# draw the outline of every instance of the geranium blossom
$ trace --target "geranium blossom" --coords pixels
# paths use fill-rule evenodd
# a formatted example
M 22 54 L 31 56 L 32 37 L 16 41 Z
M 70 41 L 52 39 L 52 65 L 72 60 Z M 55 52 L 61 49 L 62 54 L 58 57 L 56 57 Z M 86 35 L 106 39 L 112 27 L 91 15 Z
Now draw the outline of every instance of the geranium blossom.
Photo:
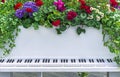
M 52 25 L 56 27 L 60 25 L 60 20 L 56 20 L 52 22 Z
M 40 6 L 39 7 L 43 5 L 43 4 L 42 0 L 35 0 L 36 6 Z
M 20 2 L 19 2 L 15 5 L 14 6 L 15 11 L 16 10 L 22 7 L 23 4 Z
M 110 2 L 111 6 L 116 7 L 118 6 L 118 2 L 115 0 L 110 0 Z
M 1 2 L 5 3 L 5 0 L 1 0 Z
M 85 0 L 79 0 L 79 1 L 81 4 L 80 9 L 84 9 L 86 12 L 86 13 L 90 14 L 92 12 L 90 8 L 90 6 L 86 5 L 86 4 Z
M 69 20 L 73 20 L 77 15 L 77 13 L 73 11 L 69 11 L 67 14 L 67 19 Z

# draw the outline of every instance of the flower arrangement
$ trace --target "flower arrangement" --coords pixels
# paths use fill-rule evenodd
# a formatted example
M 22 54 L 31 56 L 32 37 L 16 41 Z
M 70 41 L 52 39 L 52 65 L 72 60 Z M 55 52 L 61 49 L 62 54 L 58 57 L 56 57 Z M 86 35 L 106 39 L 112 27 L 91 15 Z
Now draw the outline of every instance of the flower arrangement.
M 76 32 L 79 36 L 81 33 L 85 33 L 85 26 L 88 27 L 93 27 L 97 29 L 102 29 L 103 39 L 104 45 L 108 47 L 110 50 L 110 52 L 115 54 L 116 55 L 114 59 L 114 62 L 115 60 L 117 64 L 120 64 L 120 20 L 120 8 L 119 1 L 115 0 L 28 0 L 7 0 L 9 1 L 4 0 L 0 0 L 0 24 L 0 48 L 3 52 L 4 56 L 5 55 L 9 54 L 11 50 L 15 47 L 15 39 L 20 31 L 19 26 L 23 26 L 25 28 L 33 27 L 36 30 L 38 30 L 40 25 L 41 26 L 48 28 L 52 28 L 56 30 L 57 34 L 60 34 L 67 30 L 70 27 L 74 27 L 76 28 Z

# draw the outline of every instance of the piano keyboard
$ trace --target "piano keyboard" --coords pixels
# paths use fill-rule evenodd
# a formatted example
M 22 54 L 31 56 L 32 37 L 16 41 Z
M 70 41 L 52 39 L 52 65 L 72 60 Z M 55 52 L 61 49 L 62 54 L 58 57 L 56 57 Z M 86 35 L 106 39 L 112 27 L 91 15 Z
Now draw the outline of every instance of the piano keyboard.
M 24 72 L 30 72 L 34 71 L 39 72 L 61 72 L 59 71 L 64 72 L 78 72 L 82 71 L 80 72 L 84 71 L 85 73 L 85 71 L 89 72 L 87 71 L 92 72 L 109 72 L 113 71 L 111 72 L 116 71 L 114 72 L 120 71 L 119 65 L 118 67 L 117 64 L 113 61 L 114 60 L 110 58 L 104 59 L 103 58 L 93 59 L 92 58 L 90 59 L 63 59 L 64 58 L 58 59 L 52 59 L 46 58 L 40 59 L 42 58 L 26 59 L 16 59 L 10 58 L 12 59 L 0 59 L 0 72 L 21 72 L 19 71 Z

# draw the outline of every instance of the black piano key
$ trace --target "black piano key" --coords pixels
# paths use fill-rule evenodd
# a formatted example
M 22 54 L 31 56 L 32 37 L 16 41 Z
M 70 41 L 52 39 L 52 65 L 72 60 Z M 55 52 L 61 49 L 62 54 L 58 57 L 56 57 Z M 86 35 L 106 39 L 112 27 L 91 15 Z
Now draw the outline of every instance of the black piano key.
M 71 59 L 71 63 L 76 63 L 76 59 Z
M 5 60 L 4 59 L 0 59 L 0 63 L 3 63 Z
M 21 63 L 22 61 L 22 59 L 18 59 L 17 62 L 17 63 Z
M 59 61 L 57 59 L 53 59 L 53 63 L 57 63 Z
M 102 59 L 102 62 L 105 63 L 105 61 L 106 60 Z
M 85 63 L 86 63 L 86 59 L 83 59 Z
M 107 59 L 108 64 L 109 63 L 112 63 L 113 62 L 112 59 Z
M 35 59 L 35 63 L 39 63 L 40 61 L 40 59 Z
M 113 62 L 111 58 L 110 61 L 111 62 Z
M 79 62 L 82 63 L 86 63 L 86 59 L 79 59 Z
M 102 59 L 99 59 L 100 63 L 102 63 Z
M 16 60 L 13 59 L 8 59 L 6 63 L 12 63 Z
M 95 60 L 99 63 L 104 63 L 105 62 L 104 59 L 97 59 Z
M 68 63 L 68 59 L 61 59 L 61 63 Z
M 17 63 L 21 63 L 22 61 L 22 59 L 18 59 L 17 62 Z
M 89 59 L 90 64 L 91 63 L 94 63 L 94 59 Z
M 99 64 L 99 60 L 97 59 L 96 60 Z
M 32 59 L 25 59 L 24 63 L 31 63 L 32 61 Z
M 41 62 L 46 63 L 50 63 L 50 59 L 43 59 L 43 61 Z

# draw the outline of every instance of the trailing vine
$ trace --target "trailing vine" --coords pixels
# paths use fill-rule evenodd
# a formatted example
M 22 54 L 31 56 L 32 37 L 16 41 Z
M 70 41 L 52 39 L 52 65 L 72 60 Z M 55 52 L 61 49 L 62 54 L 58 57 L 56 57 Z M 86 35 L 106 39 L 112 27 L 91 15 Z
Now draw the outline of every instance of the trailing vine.
M 25 0 L 10 0 L 4 1 L 6 0 L 1 0 L 0 5 L 0 48 L 2 52 L 3 50 L 3 55 L 5 55 L 10 54 L 10 53 L 15 45 L 15 40 L 18 35 L 20 31 L 19 27 L 22 26 L 25 28 L 33 27 L 36 30 L 38 30 L 40 25 L 41 26 L 48 28 L 52 28 L 56 30 L 57 34 L 59 34 L 63 33 L 70 27 L 75 27 L 76 29 L 76 33 L 79 35 L 86 32 L 84 26 L 91 27 L 93 27 L 97 29 L 102 29 L 103 39 L 104 45 L 109 48 L 110 52 L 115 54 L 116 55 L 114 59 L 114 62 L 115 60 L 117 64 L 120 64 L 120 19 L 120 10 L 119 1 L 113 0 L 69 0 Z

